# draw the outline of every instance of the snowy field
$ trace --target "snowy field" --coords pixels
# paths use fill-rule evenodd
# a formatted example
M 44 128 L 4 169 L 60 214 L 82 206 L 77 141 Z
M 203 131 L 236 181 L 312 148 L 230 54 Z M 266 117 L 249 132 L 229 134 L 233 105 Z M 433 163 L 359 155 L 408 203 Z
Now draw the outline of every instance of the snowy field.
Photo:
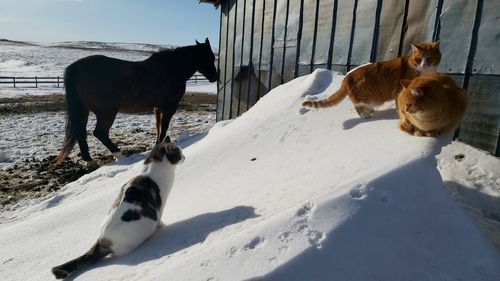
M 162 46 L 143 44 L 117 43 L 87 42 L 38 43 L 30 42 L 17 42 L 0 40 L 0 76 L 4 76 L 8 77 L 13 76 L 32 77 L 37 76 L 52 77 L 63 76 L 64 70 L 68 65 L 79 59 L 92 55 L 100 54 L 120 59 L 132 61 L 140 61 L 148 58 L 151 54 L 164 48 L 174 48 L 174 46 Z M 63 93 L 63 89 L 51 87 L 42 84 L 41 88 L 11 88 L 11 86 L 0 84 L 0 97 L 13 97 L 25 95 L 44 95 L 58 93 Z M 187 91 L 195 92 L 216 93 L 216 83 L 209 83 L 205 81 L 197 84 L 189 83 Z
M 308 92 L 322 98 L 338 88 L 343 76 L 317 69 L 313 74 L 298 78 L 271 91 L 250 110 L 235 120 L 218 123 L 205 134 L 181 140 L 186 160 L 177 170 L 175 183 L 163 215 L 164 226 L 140 248 L 127 256 L 110 258 L 87 270 L 71 276 L 68 280 L 413 280 L 453 280 L 500 281 L 500 253 L 474 220 L 453 198 L 462 198 L 461 204 L 481 212 L 486 195 L 492 204 L 499 199 L 499 160 L 461 143 L 451 143 L 449 134 L 434 138 L 409 136 L 397 128 L 397 114 L 389 103 L 370 120 L 359 119 L 348 99 L 336 107 L 317 111 L 300 109 L 300 102 Z M 58 194 L 38 204 L 28 204 L 2 213 L 0 220 L 0 274 L 3 280 L 53 280 L 50 268 L 82 254 L 95 242 L 101 222 L 117 195 L 121 186 L 140 171 L 144 154 L 131 156 L 101 168 L 64 187 Z M 500 215 L 494 209 L 489 218 Z

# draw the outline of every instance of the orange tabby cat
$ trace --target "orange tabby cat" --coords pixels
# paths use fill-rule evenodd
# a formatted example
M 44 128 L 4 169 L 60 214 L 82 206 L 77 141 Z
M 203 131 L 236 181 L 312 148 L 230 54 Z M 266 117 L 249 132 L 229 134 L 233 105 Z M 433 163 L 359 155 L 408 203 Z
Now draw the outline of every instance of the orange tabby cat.
M 439 50 L 439 41 L 431 43 L 412 44 L 412 55 L 401 57 L 387 61 L 373 63 L 359 68 L 346 75 L 342 82 L 340 89 L 335 93 L 326 99 L 318 101 L 305 101 L 301 104 L 306 107 L 322 108 L 323 107 L 329 107 L 339 104 L 347 94 L 353 103 L 358 114 L 363 118 L 370 118 L 375 106 L 382 105 L 384 102 L 395 99 L 397 95 L 402 89 L 399 81 L 402 79 L 412 79 L 425 72 L 435 72 L 441 58 L 441 54 Z
M 418 136 L 434 136 L 440 133 L 450 131 L 454 129 L 459 125 L 467 106 L 467 96 L 464 90 L 456 85 L 448 75 L 439 73 L 426 73 L 412 80 L 401 80 L 401 84 L 403 88 L 397 99 L 398 111 L 400 118 L 399 125 L 400 129 L 413 135 Z

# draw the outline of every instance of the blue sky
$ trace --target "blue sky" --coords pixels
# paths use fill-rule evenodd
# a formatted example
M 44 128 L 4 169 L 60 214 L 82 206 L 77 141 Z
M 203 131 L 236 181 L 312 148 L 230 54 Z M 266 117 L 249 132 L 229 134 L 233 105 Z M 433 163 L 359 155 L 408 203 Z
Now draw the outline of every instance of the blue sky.
M 199 4 L 197 0 L 1 0 L 0 15 L 0 38 L 25 41 L 49 42 L 70 41 L 92 41 L 125 42 L 181 45 L 190 45 L 194 43 L 195 39 L 202 40 L 209 37 L 212 47 L 217 48 L 218 42 L 220 10 L 216 10 L 211 4 Z

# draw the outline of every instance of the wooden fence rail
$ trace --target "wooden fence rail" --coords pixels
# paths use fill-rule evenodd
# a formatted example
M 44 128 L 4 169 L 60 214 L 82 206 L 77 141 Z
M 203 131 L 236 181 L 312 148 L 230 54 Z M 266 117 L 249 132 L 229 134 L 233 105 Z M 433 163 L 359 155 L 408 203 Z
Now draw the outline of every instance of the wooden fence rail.
M 59 88 L 64 87 L 64 78 L 60 76 L 54 77 L 46 77 L 40 76 L 28 77 L 18 76 L 14 77 L 6 76 L 0 76 L 0 86 L 3 86 L 13 88 L 37 88 L 44 84 L 50 87 L 55 87 Z M 197 74 L 191 77 L 186 83 L 195 83 L 195 84 L 203 82 L 209 82 L 203 75 Z

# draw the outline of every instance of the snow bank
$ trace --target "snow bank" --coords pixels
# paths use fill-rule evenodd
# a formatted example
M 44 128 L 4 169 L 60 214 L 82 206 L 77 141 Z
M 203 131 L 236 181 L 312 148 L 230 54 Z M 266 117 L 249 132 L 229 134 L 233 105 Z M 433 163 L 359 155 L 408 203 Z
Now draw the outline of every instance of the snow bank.
M 91 269 L 73 276 L 70 280 L 397 280 L 500 280 L 500 256 L 490 241 L 483 236 L 474 223 L 451 198 L 444 187 L 436 166 L 435 156 L 451 137 L 419 138 L 410 136 L 396 129 L 397 117 L 391 105 L 384 107 L 370 120 L 360 120 L 348 100 L 336 107 L 318 111 L 302 110 L 299 105 L 306 94 L 313 93 L 320 98 L 329 95 L 338 88 L 343 76 L 324 70 L 316 70 L 313 74 L 298 78 L 271 91 L 249 111 L 234 121 L 220 122 L 207 133 L 184 141 L 186 160 L 178 170 L 175 185 L 166 206 L 163 220 L 166 226 L 134 253 L 104 261 Z M 5 215 L 0 229 L 2 274 L 4 280 L 51 280 L 50 268 L 85 252 L 96 238 L 100 223 L 122 185 L 139 170 L 144 155 L 136 155 L 100 169 L 70 184 L 60 193 L 51 199 L 20 212 Z
M 443 178 L 444 184 L 447 189 L 456 200 L 476 221 L 484 233 L 489 236 L 500 251 L 500 159 L 494 157 L 486 152 L 478 150 L 468 145 L 456 141 L 452 145 L 446 146 L 438 157 L 438 168 Z

